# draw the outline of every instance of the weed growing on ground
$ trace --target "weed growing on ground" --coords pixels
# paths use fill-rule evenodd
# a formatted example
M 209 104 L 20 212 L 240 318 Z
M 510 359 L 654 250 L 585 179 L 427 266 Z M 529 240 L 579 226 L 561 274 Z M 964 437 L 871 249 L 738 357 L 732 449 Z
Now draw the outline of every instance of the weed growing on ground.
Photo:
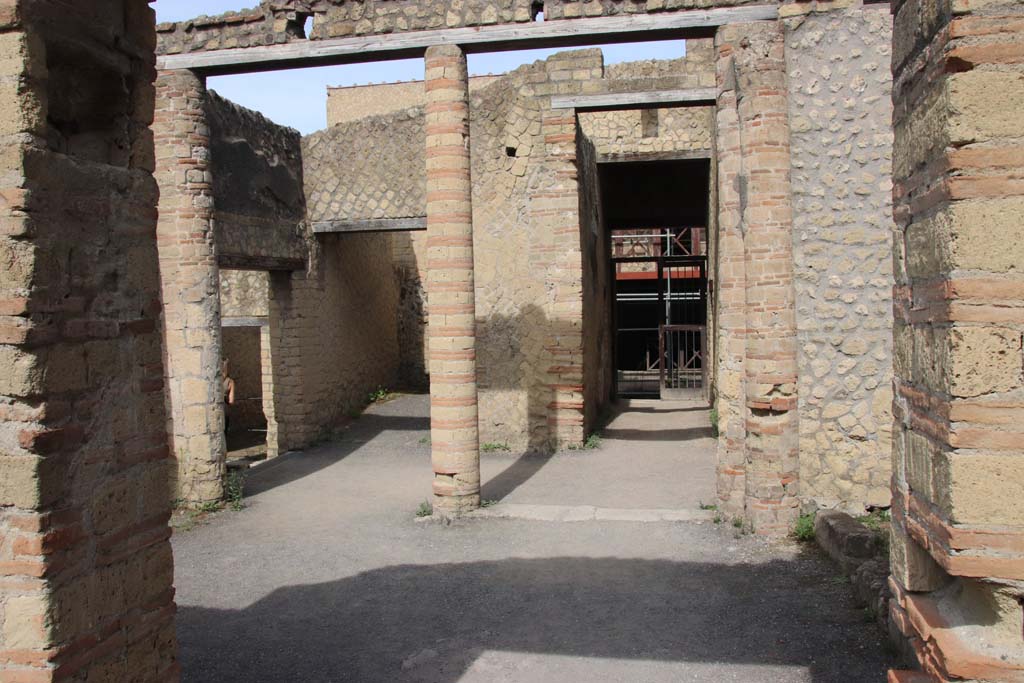
M 480 448 L 482 452 L 511 451 L 511 449 L 507 443 L 490 442 L 482 444 Z
M 430 437 L 428 436 L 424 436 L 420 438 L 418 443 L 422 445 L 430 444 Z
M 718 509 L 716 504 L 704 504 L 703 502 L 699 502 L 699 510 L 710 511 L 715 511 Z
M 719 437 L 719 416 L 717 408 L 711 408 L 709 415 L 712 431 L 714 437 Z
M 432 504 L 428 501 L 423 501 L 418 507 L 416 512 L 416 516 L 421 518 L 424 517 L 430 517 L 433 513 L 433 509 Z
M 223 508 L 223 501 L 210 501 L 199 505 L 195 508 L 195 512 L 205 514 L 213 513 L 221 511 Z
M 602 438 L 600 434 L 596 432 L 592 432 L 586 439 L 582 447 L 587 450 L 591 450 L 600 448 L 602 442 Z
M 369 395 L 367 402 L 371 404 L 385 401 L 391 398 L 391 393 L 385 388 L 379 385 L 376 390 Z
M 487 508 L 492 507 L 498 503 L 498 501 L 494 499 L 485 499 L 481 501 L 481 508 Z
M 732 526 L 738 529 L 742 529 L 744 524 L 744 519 L 737 517 L 732 520 Z
M 873 531 L 880 532 L 887 530 L 891 521 L 891 516 L 889 510 L 876 510 L 868 514 L 857 517 L 856 519 Z
M 244 495 L 244 482 L 245 476 L 243 472 L 239 471 L 233 471 L 228 476 L 225 485 L 225 499 L 231 510 L 238 511 L 242 510 L 244 507 L 243 499 Z
M 815 540 L 814 526 L 815 514 L 801 514 L 797 520 L 792 533 L 793 538 L 800 542 L 811 542 Z
M 713 518 L 713 520 L 712 520 L 714 524 L 721 524 L 724 520 L 724 518 L 720 515 L 716 514 Z

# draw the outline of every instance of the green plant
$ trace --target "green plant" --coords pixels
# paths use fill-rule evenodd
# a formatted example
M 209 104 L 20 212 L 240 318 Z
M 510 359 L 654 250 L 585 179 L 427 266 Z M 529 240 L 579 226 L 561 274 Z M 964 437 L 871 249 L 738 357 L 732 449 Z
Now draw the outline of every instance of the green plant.
M 744 525 L 744 521 L 741 517 L 737 517 L 732 519 L 732 526 L 738 529 L 742 529 Z
M 707 511 L 715 511 L 718 509 L 716 504 L 705 504 L 701 501 L 699 504 L 699 509 Z
M 390 392 L 385 388 L 379 385 L 376 390 L 369 395 L 367 402 L 371 404 L 388 400 L 391 396 Z
M 243 472 L 237 470 L 230 473 L 227 478 L 225 485 L 225 499 L 229 507 L 234 511 L 238 511 L 244 508 L 243 500 L 244 494 L 244 482 L 245 476 Z
M 878 532 L 882 532 L 887 530 L 891 521 L 891 516 L 889 510 L 876 510 L 868 514 L 857 517 L 856 519 L 873 531 Z
M 597 432 L 592 432 L 586 439 L 583 445 L 583 449 L 591 450 L 600 448 L 602 441 L 601 435 Z
M 348 416 L 353 419 L 357 419 L 362 415 L 363 411 L 363 407 L 351 407 L 346 412 Z
M 814 526 L 815 514 L 802 514 L 798 517 L 793 530 L 792 535 L 797 541 L 804 542 L 812 542 L 815 538 Z
M 712 407 L 709 413 L 709 418 L 711 426 L 713 436 L 718 437 L 719 435 L 719 414 L 717 408 Z
M 223 509 L 223 503 L 220 501 L 209 501 L 198 505 L 195 509 L 195 513 L 201 513 L 205 514 L 218 512 Z
M 717 514 L 713 517 L 713 520 L 712 520 L 714 524 L 721 524 L 724 520 L 724 519 L 721 515 Z
M 511 449 L 507 443 L 488 442 L 481 445 L 480 449 L 483 452 L 510 451 Z
M 422 518 L 431 516 L 433 513 L 433 509 L 432 504 L 428 501 L 423 501 L 418 507 L 416 512 L 416 516 Z
M 481 508 L 487 508 L 492 507 L 498 503 L 498 501 L 493 499 L 485 499 L 481 501 Z
M 430 444 L 431 440 L 429 436 L 429 435 L 420 438 L 418 443 L 422 445 L 429 444 Z

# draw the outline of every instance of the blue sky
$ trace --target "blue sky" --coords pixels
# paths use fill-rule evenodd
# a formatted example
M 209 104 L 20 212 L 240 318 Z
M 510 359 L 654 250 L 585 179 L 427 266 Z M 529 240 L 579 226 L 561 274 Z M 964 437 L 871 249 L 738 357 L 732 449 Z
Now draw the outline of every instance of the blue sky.
M 285 71 L 210 78 L 207 85 L 224 96 L 244 106 L 260 111 L 276 122 L 294 127 L 306 134 L 326 127 L 326 87 L 422 79 L 423 75 L 422 60 L 414 59 L 387 62 L 301 69 Z M 159 0 L 154 4 L 158 22 L 177 21 L 205 14 L 213 15 L 255 6 L 259 0 Z M 660 42 L 603 46 L 606 63 L 658 58 L 675 58 L 683 55 L 685 50 L 683 41 Z M 558 50 L 523 50 L 525 51 L 470 55 L 469 67 L 472 74 L 503 73 L 527 63 L 544 58 Z

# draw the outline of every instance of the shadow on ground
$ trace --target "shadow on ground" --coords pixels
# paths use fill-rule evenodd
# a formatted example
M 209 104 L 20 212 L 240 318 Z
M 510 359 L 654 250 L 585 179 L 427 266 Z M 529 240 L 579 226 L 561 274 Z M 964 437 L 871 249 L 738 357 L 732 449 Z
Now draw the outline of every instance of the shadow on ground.
M 602 437 L 609 440 L 685 442 L 700 439 L 714 438 L 714 430 L 709 426 L 677 429 L 665 429 L 656 431 L 639 429 L 623 429 L 607 428 L 600 433 Z
M 687 663 L 674 668 L 670 680 L 799 681 L 847 683 L 883 681 L 887 664 L 879 651 L 855 652 L 870 639 L 849 637 L 858 619 L 856 611 L 823 599 L 820 588 L 807 586 L 807 571 L 792 560 L 736 565 L 645 559 L 557 557 L 386 567 L 329 583 L 284 587 L 240 611 L 182 607 L 177 619 L 186 681 L 382 681 L 407 680 L 452 683 L 462 680 L 537 680 L 528 668 L 541 654 L 566 657 L 578 667 L 602 666 L 600 680 L 609 680 L 607 660 Z M 705 677 L 724 664 L 741 666 L 751 677 Z
M 386 432 L 419 431 L 429 433 L 430 423 L 429 416 L 392 415 L 369 412 L 363 414 L 335 438 L 323 445 L 311 447 L 307 450 L 286 453 L 262 465 L 247 476 L 245 495 L 253 496 L 314 474 L 320 470 L 342 461 L 381 434 Z

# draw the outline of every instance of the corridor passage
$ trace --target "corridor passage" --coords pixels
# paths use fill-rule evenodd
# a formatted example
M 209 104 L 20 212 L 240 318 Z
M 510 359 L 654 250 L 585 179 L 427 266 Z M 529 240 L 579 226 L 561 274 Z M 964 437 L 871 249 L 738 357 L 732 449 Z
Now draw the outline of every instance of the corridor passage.
M 882 681 L 887 664 L 879 632 L 853 603 L 849 587 L 817 552 L 788 543 L 766 544 L 698 506 L 713 487 L 713 450 L 705 412 L 658 402 L 636 402 L 607 426 L 600 447 L 545 457 L 484 453 L 486 512 L 506 506 L 590 506 L 619 513 L 583 521 L 477 518 L 446 525 L 415 519 L 430 487 L 427 399 L 407 396 L 372 407 L 333 442 L 253 468 L 247 476 L 245 510 L 221 512 L 174 536 L 179 637 L 185 682 L 325 681 L 518 682 L 615 681 L 728 681 L 802 683 Z M 694 521 L 617 521 L 623 510 L 690 510 Z M 674 415 L 675 428 L 664 427 L 664 414 Z

